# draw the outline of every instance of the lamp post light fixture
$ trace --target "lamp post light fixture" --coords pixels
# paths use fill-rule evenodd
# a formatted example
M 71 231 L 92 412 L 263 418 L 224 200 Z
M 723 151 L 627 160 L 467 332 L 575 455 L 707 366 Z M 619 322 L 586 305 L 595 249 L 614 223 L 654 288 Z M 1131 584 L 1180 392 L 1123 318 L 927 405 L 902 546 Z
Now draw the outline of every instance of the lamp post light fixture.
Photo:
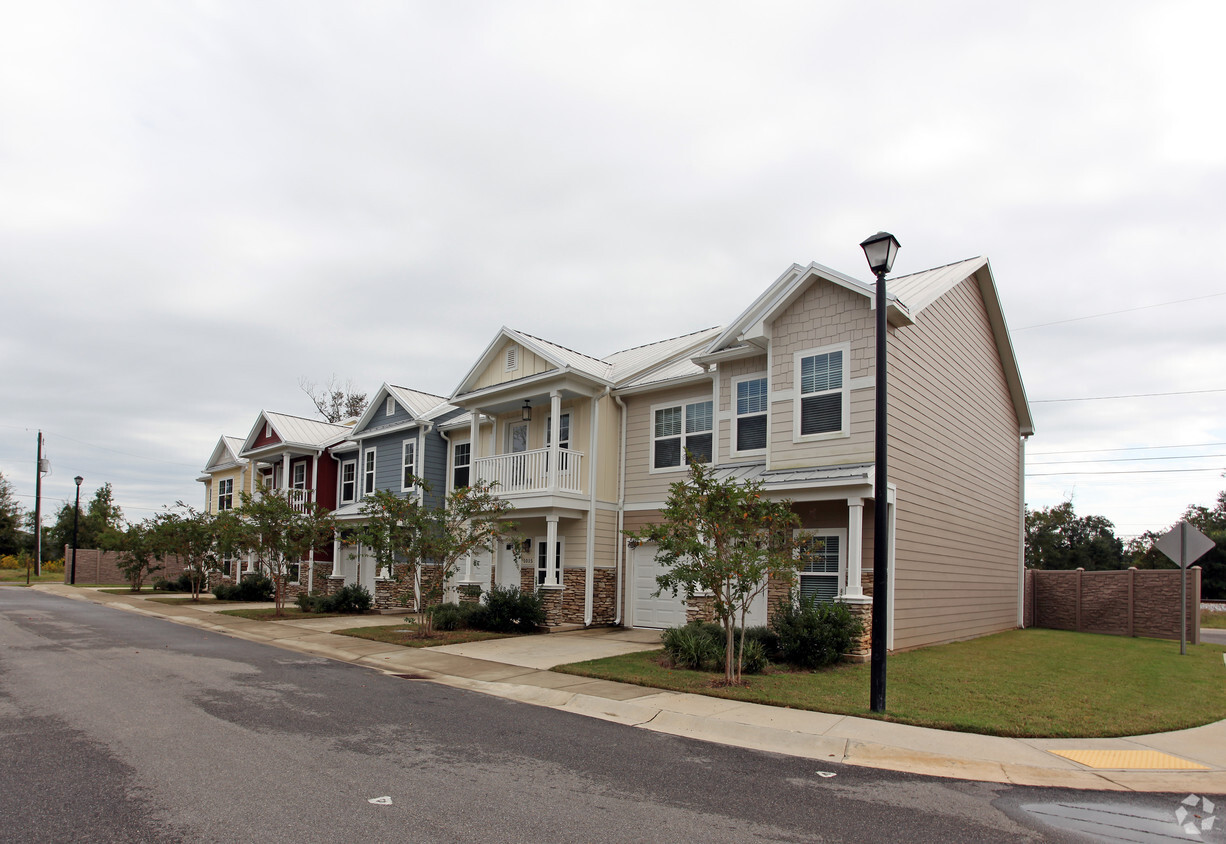
M 70 583 L 75 586 L 75 577 L 77 554 L 80 501 L 80 489 L 84 479 L 79 475 L 74 478 L 76 486 L 76 498 L 74 510 L 73 551 L 71 565 L 71 570 Z
M 888 617 L 888 555 L 887 386 L 887 300 L 885 276 L 891 269 L 900 244 L 892 234 L 879 232 L 860 243 L 876 281 L 875 299 L 876 313 L 875 411 L 875 462 L 873 590 L 870 672 L 870 707 L 872 712 L 884 712 L 886 696 L 886 653 Z
M 526 422 L 530 422 L 532 418 L 532 409 L 529 400 L 525 399 L 521 414 L 522 421 Z

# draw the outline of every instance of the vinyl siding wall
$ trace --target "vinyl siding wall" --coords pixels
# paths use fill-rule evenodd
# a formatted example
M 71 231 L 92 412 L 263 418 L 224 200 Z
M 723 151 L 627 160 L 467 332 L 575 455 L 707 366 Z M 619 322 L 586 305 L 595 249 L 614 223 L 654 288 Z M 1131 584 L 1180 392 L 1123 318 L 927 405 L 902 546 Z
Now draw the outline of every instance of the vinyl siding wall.
M 850 381 L 873 376 L 875 323 L 869 299 L 832 283 L 818 280 L 807 288 L 772 324 L 770 390 L 771 398 L 769 469 L 873 462 L 873 393 L 871 387 L 850 391 L 850 436 L 796 443 L 794 439 L 794 399 L 797 389 L 794 353 L 845 343 L 850 345 L 849 376 Z
M 667 498 L 669 485 L 686 479 L 687 473 L 685 467 L 652 473 L 652 406 L 678 404 L 712 399 L 712 385 L 709 380 L 698 384 L 631 396 L 624 398 L 628 413 L 626 443 L 626 506 L 645 503 L 660 504 Z
M 891 332 L 889 350 L 890 481 L 897 485 L 896 523 L 895 648 L 907 648 L 972 637 L 1017 626 L 1019 535 L 1019 427 L 978 285 L 972 277 L 924 310 L 914 325 Z
M 764 455 L 744 456 L 734 455 L 736 411 L 736 394 L 733 388 L 733 381 L 744 376 L 759 375 L 768 378 L 768 392 L 770 388 L 767 367 L 767 356 L 763 354 L 755 357 L 723 363 L 719 365 L 718 445 L 719 462 L 759 462 L 765 460 Z M 770 418 L 770 408 L 768 408 L 768 433 Z
M 506 349 L 512 345 L 519 345 L 508 340 L 501 347 L 487 368 L 477 379 L 471 389 L 476 390 L 521 379 L 552 370 L 556 368 L 549 362 L 537 356 L 526 348 L 519 346 L 519 358 L 517 368 L 509 372 L 505 371 L 505 361 Z

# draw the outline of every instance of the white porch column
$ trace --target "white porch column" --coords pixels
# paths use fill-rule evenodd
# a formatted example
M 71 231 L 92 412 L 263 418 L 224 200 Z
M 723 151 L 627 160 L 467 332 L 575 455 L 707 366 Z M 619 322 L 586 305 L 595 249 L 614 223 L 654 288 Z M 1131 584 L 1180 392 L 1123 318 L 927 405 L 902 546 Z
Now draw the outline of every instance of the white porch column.
M 339 536 L 339 533 L 334 533 L 333 548 L 332 576 L 335 576 L 340 573 L 338 567 L 340 560 L 340 552 L 341 544 Z
M 291 483 L 290 464 L 292 457 L 291 452 L 284 452 L 282 463 L 282 476 L 280 488 L 284 489 L 288 489 Z M 274 470 L 274 486 L 276 486 L 275 469 Z
M 562 582 L 560 563 L 557 559 L 557 541 L 558 515 L 547 515 L 546 520 L 546 541 L 547 545 L 546 554 L 546 585 L 550 585 L 555 572 L 557 579 L 551 583 L 561 586 Z
M 843 598 L 852 602 L 867 602 L 862 590 L 863 513 L 864 502 L 862 498 L 849 498 L 847 502 L 848 506 L 848 540 L 846 574 L 847 580 L 843 594 Z
M 476 482 L 477 478 L 475 472 L 476 468 L 475 464 L 479 454 L 480 413 L 477 409 L 473 409 L 470 427 L 470 483 Z
M 559 441 L 560 433 L 561 398 L 559 391 L 552 391 L 550 395 L 550 452 L 548 457 L 549 473 L 549 487 L 552 492 L 557 493 L 559 487 L 560 461 L 560 445 Z

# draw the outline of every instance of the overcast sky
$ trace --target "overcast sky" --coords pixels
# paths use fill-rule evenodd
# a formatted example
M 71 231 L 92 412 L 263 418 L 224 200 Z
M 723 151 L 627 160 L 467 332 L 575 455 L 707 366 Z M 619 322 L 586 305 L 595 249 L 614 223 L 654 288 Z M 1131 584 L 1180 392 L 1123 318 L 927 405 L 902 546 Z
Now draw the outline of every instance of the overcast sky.
M 1029 450 L 1028 504 L 1047 507 L 1072 496 L 1078 512 L 1107 516 L 1124 536 L 1171 524 L 1188 504 L 1213 502 L 1226 464 L 1226 287 L 1217 250 L 1226 240 L 1226 117 L 1221 107 L 1226 3 L 1211 2 L 1016 3 L 704 2 L 114 2 L 8 3 L 0 27 L 0 341 L 0 470 L 32 510 L 37 430 L 43 430 L 54 472 L 44 481 L 44 509 L 53 512 L 84 475 L 83 498 L 107 480 L 132 521 L 180 498 L 201 505 L 199 474 L 221 434 L 246 436 L 261 409 L 312 416 L 298 380 L 349 379 L 372 394 L 385 381 L 448 395 L 504 323 L 594 355 L 730 321 L 790 264 L 815 261 L 869 281 L 859 241 L 884 228 L 902 241 L 894 275 L 984 254 L 991 260 L 1037 425 Z M 1092 400 L 1086 398 L 1155 393 L 1183 395 Z

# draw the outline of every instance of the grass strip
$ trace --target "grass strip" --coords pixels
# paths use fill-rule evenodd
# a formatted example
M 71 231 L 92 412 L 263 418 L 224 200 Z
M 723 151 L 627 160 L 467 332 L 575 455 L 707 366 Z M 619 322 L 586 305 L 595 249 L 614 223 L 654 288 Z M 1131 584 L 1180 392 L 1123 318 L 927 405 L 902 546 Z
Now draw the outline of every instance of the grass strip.
M 407 647 L 422 648 L 508 638 L 523 634 L 508 634 L 465 629 L 446 631 L 435 631 L 430 638 L 420 637 L 415 622 L 407 622 L 402 626 L 386 626 L 354 628 L 332 631 L 337 634 Z
M 1201 625 L 1202 629 L 1226 629 L 1226 612 L 1218 612 L 1207 610 L 1202 610 L 1201 615 Z
M 881 716 L 869 711 L 870 666 L 845 664 L 814 673 L 779 670 L 748 677 L 747 687 L 714 687 L 722 675 L 663 667 L 661 651 L 643 652 L 561 666 L 553 670 L 571 674 L 758 703 L 893 721 L 920 726 L 1011 737 L 1113 737 L 1185 729 L 1226 718 L 1224 647 L 1207 644 L 1189 646 L 1187 657 L 1179 654 L 1179 642 L 1033 629 L 1015 630 L 971 640 L 890 655 L 887 662 L 887 712 Z
M 267 621 L 273 621 L 332 618 L 353 616 L 358 618 L 362 615 L 378 615 L 374 612 L 366 613 L 336 613 L 306 612 L 295 606 L 291 607 L 287 606 L 282 609 L 278 616 L 276 608 L 251 608 L 220 611 L 218 614 L 233 616 L 254 620 Z

